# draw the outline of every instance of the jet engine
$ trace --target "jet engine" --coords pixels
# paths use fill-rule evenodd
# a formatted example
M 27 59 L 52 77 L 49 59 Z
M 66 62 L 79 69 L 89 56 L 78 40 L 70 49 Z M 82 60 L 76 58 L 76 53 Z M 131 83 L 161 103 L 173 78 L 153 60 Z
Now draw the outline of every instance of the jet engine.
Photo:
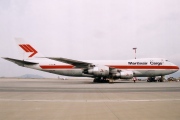
M 105 77 L 109 76 L 109 67 L 105 66 L 102 66 L 98 65 L 96 66 L 95 66 L 91 68 L 84 70 L 85 75 L 86 74 L 90 74 L 98 77 Z
M 131 71 L 124 71 L 116 70 L 118 71 L 112 74 L 113 78 L 127 79 L 132 79 L 133 77 L 133 72 Z

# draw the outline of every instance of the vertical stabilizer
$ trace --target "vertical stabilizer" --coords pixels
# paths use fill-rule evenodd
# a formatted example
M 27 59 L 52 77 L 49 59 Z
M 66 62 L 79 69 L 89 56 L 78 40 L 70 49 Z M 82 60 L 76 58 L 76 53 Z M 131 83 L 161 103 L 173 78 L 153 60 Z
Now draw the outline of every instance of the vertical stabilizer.
M 40 52 L 31 45 L 32 44 L 27 43 L 24 39 L 20 38 L 15 38 L 16 41 L 18 45 L 19 50 L 20 49 L 23 59 L 31 59 L 37 57 L 43 57 L 43 55 L 39 53 Z

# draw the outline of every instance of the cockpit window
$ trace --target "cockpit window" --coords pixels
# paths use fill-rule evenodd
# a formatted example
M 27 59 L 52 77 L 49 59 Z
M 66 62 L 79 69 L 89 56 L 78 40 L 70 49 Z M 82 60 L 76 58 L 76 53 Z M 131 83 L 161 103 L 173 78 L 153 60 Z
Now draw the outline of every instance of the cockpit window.
M 168 63 L 168 60 L 164 60 L 167 61 Z

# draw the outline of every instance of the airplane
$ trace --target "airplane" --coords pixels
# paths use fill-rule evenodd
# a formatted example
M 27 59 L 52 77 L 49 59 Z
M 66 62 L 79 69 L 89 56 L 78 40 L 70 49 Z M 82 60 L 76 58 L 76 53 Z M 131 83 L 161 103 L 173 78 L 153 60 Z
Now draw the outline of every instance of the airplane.
M 78 77 L 89 77 L 94 78 L 94 82 L 113 82 L 114 80 L 123 79 L 131 79 L 135 77 L 151 77 L 153 81 L 153 79 L 157 76 L 161 76 L 162 80 L 165 75 L 168 75 L 173 73 L 179 70 L 178 66 L 170 62 L 166 59 L 162 58 L 143 58 L 139 59 L 123 60 L 82 60 L 84 61 L 70 59 L 61 57 L 46 57 L 44 56 L 36 49 L 31 45 L 21 38 L 15 38 L 18 44 L 18 46 L 21 50 L 23 54 L 23 59 L 17 59 L 5 57 L 2 58 L 9 61 L 10 61 L 20 66 L 38 70 L 56 74 L 60 75 Z

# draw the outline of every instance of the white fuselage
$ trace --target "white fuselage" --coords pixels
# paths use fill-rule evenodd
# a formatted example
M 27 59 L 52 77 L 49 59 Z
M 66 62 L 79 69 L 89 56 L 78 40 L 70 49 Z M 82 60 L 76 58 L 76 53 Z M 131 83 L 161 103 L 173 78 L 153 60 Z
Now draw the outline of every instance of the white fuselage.
M 111 68 L 116 68 L 120 70 L 126 70 L 133 71 L 134 77 L 147 77 L 162 76 L 170 74 L 175 72 L 179 70 L 179 67 L 165 59 L 161 58 L 144 58 L 142 59 L 123 60 L 88 60 L 82 60 L 85 62 L 92 63 L 95 65 L 103 65 L 108 66 Z M 75 66 L 68 64 L 45 58 L 39 58 L 35 59 L 30 59 L 27 61 L 31 62 L 35 62 L 40 64 L 32 65 L 27 65 L 23 66 L 26 67 L 43 71 L 53 73 L 60 75 L 70 76 L 83 77 L 90 77 L 90 75 L 84 74 L 83 73 L 83 69 L 81 68 L 76 68 Z

